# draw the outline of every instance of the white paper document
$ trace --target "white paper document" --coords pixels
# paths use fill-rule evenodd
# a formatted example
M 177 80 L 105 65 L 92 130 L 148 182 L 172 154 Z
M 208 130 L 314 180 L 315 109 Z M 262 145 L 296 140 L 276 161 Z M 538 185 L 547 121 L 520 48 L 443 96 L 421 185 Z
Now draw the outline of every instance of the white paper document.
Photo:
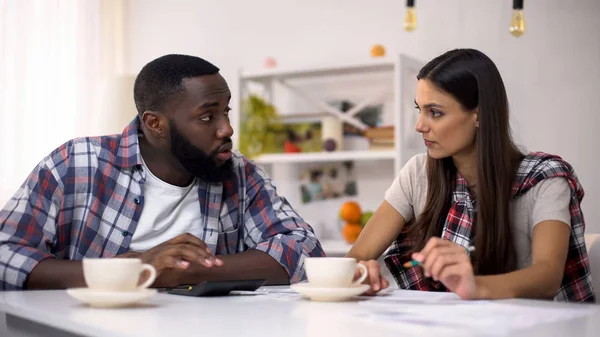
M 264 287 L 256 290 L 255 293 L 261 295 L 267 296 L 268 298 L 284 300 L 289 300 L 298 299 L 302 297 L 299 293 L 291 289 L 282 287 Z
M 462 300 L 456 294 L 448 292 L 430 292 L 418 291 L 400 290 L 396 289 L 385 292 L 386 293 L 375 296 L 361 296 L 365 301 L 361 303 L 404 304 L 447 304 L 466 303 Z
M 484 333 L 488 335 L 506 335 L 512 331 L 528 328 L 539 324 L 543 324 L 580 317 L 590 314 L 594 309 L 589 306 L 561 308 L 549 307 L 537 307 L 492 301 L 462 301 L 454 294 L 396 290 L 385 296 L 376 296 L 359 303 L 360 308 L 352 315 L 358 319 L 367 320 L 377 324 L 385 324 L 404 329 L 409 328 L 418 329 L 437 330 L 441 333 L 462 335 L 472 333 Z

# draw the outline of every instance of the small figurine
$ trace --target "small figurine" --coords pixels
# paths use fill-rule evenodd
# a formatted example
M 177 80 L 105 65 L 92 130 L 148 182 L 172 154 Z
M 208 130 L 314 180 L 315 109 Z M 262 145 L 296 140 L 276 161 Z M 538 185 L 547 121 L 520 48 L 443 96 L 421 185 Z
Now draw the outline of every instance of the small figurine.
M 288 129 L 287 131 L 286 129 L 287 134 L 287 138 L 284 142 L 284 152 L 287 153 L 297 153 L 302 152 L 301 148 L 297 145 L 301 140 L 301 138 L 292 130 Z

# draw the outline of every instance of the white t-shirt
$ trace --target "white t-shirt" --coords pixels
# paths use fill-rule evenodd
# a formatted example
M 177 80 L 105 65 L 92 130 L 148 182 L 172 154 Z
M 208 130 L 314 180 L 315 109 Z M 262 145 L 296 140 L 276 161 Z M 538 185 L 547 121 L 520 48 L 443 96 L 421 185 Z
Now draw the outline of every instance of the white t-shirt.
M 201 220 L 200 207 L 198 201 L 198 185 L 195 180 L 188 186 L 181 187 L 169 184 L 161 180 L 151 172 L 143 160 L 143 168 L 146 173 L 146 180 L 142 187 L 142 194 L 144 198 L 144 206 L 129 248 L 133 251 L 143 252 L 175 237 L 188 232 L 197 236 L 201 235 Z
M 518 270 L 532 265 L 531 252 L 533 228 L 540 222 L 548 220 L 558 220 L 571 226 L 569 209 L 571 189 L 565 178 L 557 177 L 543 180 L 517 199 L 511 201 L 509 207 L 511 224 L 513 232 L 517 254 Z M 405 220 L 409 222 L 422 213 L 426 202 L 427 190 L 427 171 L 426 166 L 427 154 L 419 154 L 410 159 L 403 168 L 385 194 L 385 200 L 400 213 Z

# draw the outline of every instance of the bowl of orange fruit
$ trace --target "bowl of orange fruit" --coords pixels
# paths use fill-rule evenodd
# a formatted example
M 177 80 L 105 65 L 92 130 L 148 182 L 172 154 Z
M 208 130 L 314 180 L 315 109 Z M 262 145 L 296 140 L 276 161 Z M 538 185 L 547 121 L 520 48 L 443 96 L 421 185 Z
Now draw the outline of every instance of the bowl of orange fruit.
M 340 209 L 339 216 L 343 223 L 342 226 L 342 236 L 347 243 L 352 244 L 356 241 L 362 229 L 372 215 L 372 211 L 363 212 L 362 209 L 358 203 L 354 201 L 348 201 L 343 203 Z

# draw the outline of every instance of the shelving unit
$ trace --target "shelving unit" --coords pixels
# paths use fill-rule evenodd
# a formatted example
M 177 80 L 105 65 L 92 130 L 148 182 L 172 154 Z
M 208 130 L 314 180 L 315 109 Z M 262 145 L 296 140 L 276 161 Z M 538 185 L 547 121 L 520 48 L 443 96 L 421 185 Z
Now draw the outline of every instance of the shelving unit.
M 356 74 L 367 73 L 382 71 L 392 71 L 395 66 L 395 62 L 391 60 L 381 59 L 376 59 L 363 63 L 350 64 L 342 65 L 329 65 L 301 68 L 279 69 L 268 69 L 257 71 L 240 71 L 240 79 L 246 81 L 261 81 L 266 82 L 278 79 L 294 79 L 310 77 L 338 75 Z
M 324 162 L 339 161 L 350 161 L 373 160 L 394 160 L 396 156 L 396 152 L 393 150 L 385 150 L 381 151 L 349 151 L 327 152 L 298 153 L 292 154 L 268 154 L 262 155 L 255 159 L 256 164 L 298 163 Z
M 296 209 L 298 205 L 294 201 L 294 196 L 300 193 L 294 186 L 294 179 L 298 178 L 292 172 L 302 165 L 313 163 L 325 163 L 339 161 L 350 161 L 380 166 L 393 165 L 386 172 L 394 173 L 386 178 L 391 183 L 406 161 L 416 154 L 425 151 L 422 139 L 414 130 L 417 114 L 414 109 L 414 95 L 416 87 L 416 74 L 424 64 L 405 55 L 395 55 L 388 58 L 374 59 L 352 64 L 337 64 L 285 69 L 280 68 L 255 71 L 241 70 L 239 74 L 239 97 L 240 103 L 251 91 L 251 87 L 260 87 L 263 97 L 272 103 L 276 100 L 274 87 L 282 88 L 315 107 L 308 115 L 317 116 L 322 113 L 336 116 L 345 122 L 363 130 L 366 126 L 354 116 L 366 106 L 379 103 L 383 100 L 391 97 L 392 104 L 391 109 L 395 140 L 395 148 L 391 150 L 374 151 L 366 150 L 348 150 L 333 152 L 266 154 L 253 159 L 257 164 L 263 166 L 277 185 L 278 193 L 285 196 Z M 387 74 L 391 80 L 386 87 L 386 92 L 374 94 L 355 105 L 353 109 L 343 112 L 324 102 L 313 97 L 296 84 L 302 81 L 307 81 L 331 78 L 343 78 L 347 76 L 361 79 L 366 78 L 372 74 Z M 351 246 L 338 238 L 321 238 L 326 253 L 338 256 L 345 254 Z M 335 218 L 326 219 L 322 208 L 317 214 L 301 215 L 307 219 L 322 219 L 337 231 L 337 225 L 333 225 Z M 236 119 L 236 130 L 240 129 L 239 123 L 242 119 L 240 114 Z M 382 197 L 380 193 L 370 199 L 378 198 L 380 203 Z M 279 111 L 294 111 L 281 108 L 275 103 Z M 234 144 L 238 143 L 235 135 Z M 372 188 L 368 187 L 366 192 Z

